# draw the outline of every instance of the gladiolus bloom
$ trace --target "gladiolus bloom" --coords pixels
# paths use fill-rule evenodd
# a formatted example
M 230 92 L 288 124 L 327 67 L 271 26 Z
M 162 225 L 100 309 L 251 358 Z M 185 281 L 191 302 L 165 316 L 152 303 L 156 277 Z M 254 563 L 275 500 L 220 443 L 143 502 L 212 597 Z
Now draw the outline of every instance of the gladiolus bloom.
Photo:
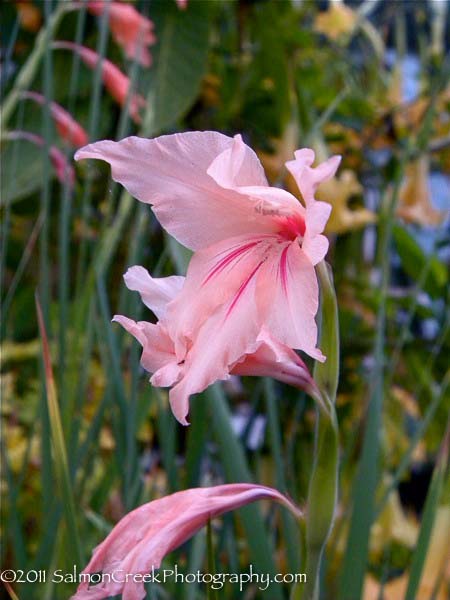
M 184 490 L 143 505 L 126 515 L 113 529 L 103 542 L 95 548 L 92 558 L 82 573 L 90 574 L 101 572 L 112 577 L 104 577 L 102 583 L 89 588 L 88 580 L 82 582 L 72 600 L 99 600 L 122 593 L 123 600 L 142 600 L 145 596 L 144 584 L 131 577 L 127 579 L 119 576 L 113 577 L 114 573 L 144 575 L 160 567 L 163 558 L 190 538 L 211 520 L 226 512 L 237 509 L 252 502 L 265 499 L 279 502 L 291 511 L 297 519 L 301 517 L 301 511 L 285 496 L 273 488 L 247 483 L 240 483 Z
M 71 187 L 73 187 L 75 180 L 75 174 L 73 168 L 67 161 L 63 153 L 55 146 L 49 146 L 49 157 L 57 177 L 61 184 L 67 184 Z M 7 139 L 14 140 L 22 139 L 30 142 L 40 147 L 44 148 L 46 144 L 45 139 L 38 135 L 27 131 L 18 130 L 7 132 L 4 137 Z
M 102 80 L 106 88 L 111 95 L 121 106 L 125 106 L 129 94 L 130 84 L 130 79 L 114 64 L 106 58 L 102 58 L 94 51 L 88 48 L 72 42 L 64 41 L 58 41 L 53 43 L 53 47 L 57 49 L 66 49 L 77 53 L 85 64 L 91 69 L 95 69 L 98 63 L 101 61 L 101 70 Z M 131 116 L 136 123 L 140 123 L 141 119 L 138 111 L 146 106 L 146 102 L 144 98 L 138 94 L 132 94 L 129 101 L 129 111 Z
M 328 249 L 328 240 L 322 234 L 332 206 L 315 200 L 314 193 L 320 182 L 330 179 L 335 173 L 341 158 L 333 157 L 313 169 L 314 151 L 306 149 L 297 151 L 287 166 L 295 177 L 305 205 L 287 191 L 269 186 L 258 158 L 239 135 L 233 138 L 214 132 L 190 132 L 166 136 L 150 140 L 132 137 L 116 142 L 105 140 L 87 146 L 76 153 L 75 159 L 91 158 L 102 159 L 111 164 L 113 178 L 140 200 L 150 204 L 163 227 L 181 243 L 194 250 L 182 291 L 167 309 L 167 327 L 178 361 L 186 360 L 185 367 L 189 376 L 182 379 L 171 391 L 172 404 L 180 407 L 201 383 L 203 389 L 213 382 L 226 376 L 232 366 L 245 355 L 255 352 L 255 344 L 263 327 L 282 345 L 301 350 L 322 362 L 325 358 L 317 347 L 317 334 L 318 284 L 314 266 L 323 259 Z M 207 358 L 214 352 L 216 360 L 212 365 Z
M 76 120 L 64 109 L 58 104 L 54 102 L 50 102 L 49 105 L 51 115 L 55 123 L 56 128 L 61 138 L 75 147 L 80 147 L 84 145 L 88 142 L 88 136 L 86 132 Z M 27 91 L 22 93 L 23 98 L 31 99 L 42 106 L 45 105 L 46 101 L 44 96 L 36 92 Z
M 126 54 L 130 59 L 134 59 L 141 63 L 144 67 L 149 67 L 152 62 L 152 58 L 148 48 L 156 42 L 156 38 L 153 32 L 154 27 L 153 22 L 141 14 L 131 5 L 115 1 L 107 2 L 104 0 L 88 0 L 87 7 L 92 14 L 101 15 L 105 12 L 108 12 L 109 24 L 112 35 L 117 43 L 122 46 Z
M 143 348 L 141 363 L 145 370 L 153 374 L 150 381 L 157 387 L 184 386 L 183 379 L 192 380 L 188 387 L 192 393 L 200 392 L 209 385 L 209 381 L 205 382 L 201 370 L 192 371 L 188 368 L 191 363 L 189 350 L 181 361 L 176 356 L 174 343 L 168 332 L 168 326 L 165 320 L 168 305 L 180 294 L 184 281 L 184 277 L 153 278 L 143 267 L 136 266 L 129 269 L 124 277 L 127 287 L 132 290 L 139 292 L 144 303 L 160 319 L 156 325 L 145 321 L 137 322 L 117 314 L 113 320 L 119 323 L 140 342 Z M 217 371 L 217 379 L 227 379 L 232 375 L 257 376 L 269 376 L 308 392 L 316 398 L 317 388 L 305 364 L 293 350 L 274 339 L 267 330 L 263 327 L 249 353 L 239 357 L 234 364 L 229 365 L 228 372 Z M 173 399 L 171 390 L 169 396 L 173 413 L 180 423 L 187 425 L 186 417 L 189 407 L 189 396 L 180 397 L 177 393 Z M 209 372 L 214 371 L 216 364 L 220 365 L 220 344 L 211 345 L 204 360 L 203 369 Z M 208 336 L 211 327 L 206 326 L 202 335 Z M 212 321 L 213 329 L 216 324 Z

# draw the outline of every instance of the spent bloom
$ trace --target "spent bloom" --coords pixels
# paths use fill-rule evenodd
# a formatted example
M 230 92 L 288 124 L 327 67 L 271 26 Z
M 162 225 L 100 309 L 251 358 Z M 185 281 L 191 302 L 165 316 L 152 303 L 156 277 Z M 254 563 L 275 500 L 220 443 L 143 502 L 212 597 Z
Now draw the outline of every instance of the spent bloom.
M 116 1 L 106 2 L 103 0 L 88 0 L 87 5 L 88 11 L 95 15 L 100 15 L 107 13 L 111 32 L 114 39 L 123 48 L 125 53 L 130 59 L 134 59 L 141 63 L 144 67 L 149 67 L 153 61 L 148 47 L 156 43 L 156 38 L 153 32 L 154 27 L 153 22 L 146 17 L 142 15 L 131 5 Z
M 63 108 L 58 104 L 54 102 L 50 102 L 49 105 L 50 113 L 55 123 L 56 128 L 61 138 L 75 147 L 80 147 L 84 145 L 88 142 L 88 135 L 82 126 Z M 21 94 L 23 98 L 32 100 L 42 106 L 45 105 L 46 101 L 45 97 L 39 93 L 31 91 L 26 91 Z
M 272 500 L 280 503 L 290 510 L 296 518 L 301 518 L 301 511 L 285 496 L 273 488 L 246 483 L 220 485 L 213 487 L 187 489 L 142 505 L 122 518 L 102 543 L 96 547 L 89 563 L 82 572 L 86 574 L 101 573 L 113 576 L 104 578 L 100 584 L 90 587 L 88 581 L 84 580 L 71 600 L 99 600 L 122 593 L 123 600 L 142 600 L 146 594 L 143 582 L 131 577 L 127 581 L 120 574 L 147 574 L 160 567 L 163 558 L 190 538 L 212 519 L 228 511 L 235 510 L 252 502 L 265 499 Z
M 335 175 L 340 159 L 334 156 L 313 169 L 314 151 L 307 149 L 295 151 L 295 160 L 285 163 L 298 185 L 304 204 L 287 191 L 269 186 L 259 159 L 238 134 L 233 138 L 214 132 L 190 132 L 159 137 L 152 140 L 130 137 L 117 142 L 107 140 L 88 145 L 76 153 L 75 159 L 94 158 L 110 162 L 113 179 L 123 184 L 128 191 L 142 202 L 149 203 L 162 226 L 181 243 L 194 251 L 183 287 L 177 296 L 167 307 L 165 322 L 179 362 L 183 361 L 191 377 L 184 377 L 171 391 L 172 405 L 181 405 L 201 382 L 202 390 L 214 381 L 226 377 L 231 367 L 244 356 L 255 351 L 255 343 L 264 327 L 278 343 L 300 350 L 321 361 L 326 359 L 317 347 L 317 327 L 315 318 L 318 308 L 318 284 L 314 266 L 323 259 L 328 249 L 328 240 L 322 234 L 331 210 L 330 204 L 316 201 L 314 195 L 318 185 Z M 212 347 L 217 348 L 214 366 L 205 360 Z
M 148 372 L 153 374 L 150 381 L 155 386 L 167 387 L 174 386 L 175 392 L 171 390 L 169 397 L 173 413 L 180 423 L 187 424 L 186 418 L 189 408 L 189 396 L 179 396 L 175 387 L 179 385 L 184 389 L 189 389 L 191 394 L 201 391 L 210 384 L 210 379 L 217 371 L 217 378 L 226 379 L 232 375 L 269 376 L 298 388 L 308 391 L 311 395 L 316 396 L 316 385 L 303 361 L 292 349 L 280 343 L 272 337 L 265 327 L 262 328 L 250 351 L 228 366 L 228 372 L 223 373 L 220 367 L 220 358 L 221 348 L 220 339 L 211 340 L 203 359 L 202 369 L 190 369 L 185 366 L 192 362 L 188 352 L 182 361 L 176 356 L 174 343 L 170 336 L 165 318 L 168 304 L 181 293 L 185 278 L 177 276 L 162 278 L 153 278 L 143 267 L 135 266 L 129 269 L 124 277 L 127 288 L 139 292 L 144 303 L 160 320 L 155 324 L 144 321 L 137 322 L 121 315 L 116 315 L 113 320 L 121 324 L 143 347 L 141 364 Z M 206 340 L 216 325 L 214 316 L 201 334 Z M 209 379 L 205 379 L 205 373 L 211 374 Z M 215 371 L 217 364 L 220 370 Z
M 57 49 L 64 49 L 72 51 L 78 54 L 83 62 L 91 69 L 95 69 L 98 63 L 101 62 L 101 74 L 103 83 L 110 94 L 117 102 L 120 106 L 125 106 L 130 90 L 130 80 L 117 66 L 107 59 L 99 56 L 96 52 L 84 46 L 68 41 L 58 41 L 53 43 L 53 47 Z M 138 111 L 146 106 L 145 98 L 134 92 L 131 96 L 129 102 L 129 111 L 131 116 L 136 123 L 140 123 L 141 119 Z

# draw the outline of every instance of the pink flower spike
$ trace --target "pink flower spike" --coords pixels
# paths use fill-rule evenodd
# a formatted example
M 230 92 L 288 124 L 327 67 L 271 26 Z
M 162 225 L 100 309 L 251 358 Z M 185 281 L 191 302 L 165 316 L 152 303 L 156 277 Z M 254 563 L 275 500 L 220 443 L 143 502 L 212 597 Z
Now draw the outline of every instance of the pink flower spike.
M 54 102 L 50 102 L 49 106 L 51 115 L 54 120 L 58 132 L 62 139 L 66 141 L 74 147 L 80 147 L 84 145 L 88 142 L 88 136 L 86 132 L 76 120 L 64 109 L 58 104 Z M 39 93 L 30 91 L 26 91 L 21 94 L 22 98 L 29 99 L 43 106 L 45 105 L 46 101 L 45 97 Z
M 285 496 L 273 488 L 249 483 L 237 483 L 211 487 L 187 489 L 142 505 L 122 518 L 102 543 L 95 548 L 91 560 L 82 572 L 86 574 L 102 572 L 105 576 L 100 584 L 89 587 L 88 581 L 83 581 L 71 600 L 99 600 L 120 594 L 123 600 L 142 600 L 146 594 L 142 579 L 130 577 L 126 578 L 120 574 L 144 575 L 151 573 L 153 569 L 159 569 L 165 556 L 188 540 L 210 521 L 226 512 L 234 510 L 258 500 L 270 500 L 282 504 L 299 520 L 302 515 L 300 509 Z
M 75 175 L 74 170 L 71 165 L 67 162 L 65 155 L 55 146 L 50 146 L 49 151 L 49 157 L 58 179 L 62 185 L 68 184 L 71 189 L 75 183 Z M 25 131 L 18 130 L 7 132 L 4 136 L 6 139 L 13 140 L 23 139 L 32 143 L 40 147 L 45 148 L 46 144 L 44 138 L 36 134 Z
M 266 328 L 257 331 L 257 324 L 253 318 L 255 341 L 247 354 L 240 354 L 230 350 L 225 357 L 222 353 L 221 335 L 228 337 L 231 333 L 236 342 L 240 338 L 240 311 L 235 312 L 231 318 L 234 325 L 223 330 L 218 325 L 225 315 L 219 312 L 203 327 L 197 339 L 177 354 L 174 342 L 170 336 L 166 314 L 171 302 L 180 295 L 184 280 L 183 276 L 153 279 L 143 267 L 135 266 L 129 269 L 124 277 L 127 287 L 139 292 L 144 302 L 161 320 L 155 325 L 144 321 L 136 322 L 124 316 L 116 315 L 113 320 L 119 323 L 140 342 L 143 348 L 141 364 L 148 372 L 153 374 L 150 381 L 156 387 L 173 387 L 169 394 L 170 404 L 175 417 L 183 425 L 188 425 L 189 399 L 190 395 L 201 392 L 217 380 L 226 380 L 232 375 L 269 376 L 305 391 L 318 400 L 317 387 L 305 364 L 293 350 L 275 340 Z M 244 318 L 248 323 L 253 319 L 250 311 Z M 203 350 L 208 343 L 208 352 Z M 216 337 L 213 343 L 212 332 Z M 250 306 L 244 303 L 243 307 Z
M 188 0 L 176 0 L 177 5 L 180 10 L 186 10 L 188 5 Z
M 153 31 L 154 27 L 153 22 L 141 14 L 131 5 L 115 1 L 107 2 L 104 0 L 88 0 L 87 5 L 88 11 L 95 15 L 108 14 L 110 30 L 115 40 L 124 50 L 126 55 L 132 60 L 136 60 L 145 67 L 151 66 L 152 60 L 148 47 L 155 44 L 156 38 Z
M 309 167 L 314 157 L 311 150 L 298 151 L 294 162 L 300 164 L 305 181 L 301 188 L 308 191 L 306 207 L 287 191 L 269 186 L 259 159 L 238 134 L 233 138 L 214 132 L 187 132 L 148 140 L 132 136 L 116 143 L 106 140 L 91 144 L 76 152 L 75 159 L 94 158 L 110 162 L 113 178 L 142 202 L 149 203 L 162 226 L 181 243 L 195 251 L 190 263 L 185 284 L 180 294 L 167 308 L 167 330 L 174 343 L 177 357 L 183 357 L 189 348 L 189 368 L 198 382 L 205 373 L 205 365 L 215 356 L 217 373 L 213 380 L 219 379 L 242 357 L 255 351 L 257 338 L 264 325 L 281 344 L 305 352 L 317 360 L 326 360 L 317 347 L 317 329 L 315 318 L 318 308 L 318 284 L 314 266 L 323 259 L 328 249 L 328 241 L 322 234 L 330 213 L 330 204 L 315 201 L 313 193 L 318 179 L 332 176 L 340 159 L 333 158 L 314 170 Z M 178 404 L 193 391 L 176 386 L 172 391 L 172 400 Z
M 86 65 L 91 69 L 95 69 L 99 61 L 101 61 L 101 70 L 103 83 L 110 94 L 121 106 L 125 106 L 128 97 L 130 86 L 130 80 L 117 66 L 107 59 L 101 57 L 94 51 L 84 46 L 72 42 L 64 41 L 53 42 L 53 48 L 70 50 L 77 53 Z M 140 123 L 141 119 L 139 111 L 146 106 L 146 101 L 140 94 L 133 94 L 129 101 L 129 111 L 131 116 L 136 123 Z

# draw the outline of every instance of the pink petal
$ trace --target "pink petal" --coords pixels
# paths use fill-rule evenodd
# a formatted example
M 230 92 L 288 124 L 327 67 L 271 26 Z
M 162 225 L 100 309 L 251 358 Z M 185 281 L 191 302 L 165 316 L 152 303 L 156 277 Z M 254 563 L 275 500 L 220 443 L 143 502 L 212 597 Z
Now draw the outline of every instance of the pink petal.
M 263 328 L 258 337 L 258 346 L 254 353 L 250 354 L 244 356 L 243 360 L 235 364 L 230 372 L 233 374 L 244 376 L 256 376 L 271 377 L 295 387 L 308 391 L 317 390 L 316 385 L 307 367 L 300 357 L 290 348 L 282 344 L 275 339 L 266 328 Z
M 260 199 L 244 196 L 236 191 L 222 188 L 207 172 L 214 159 L 234 144 L 233 139 L 216 132 L 188 132 L 156 138 L 152 140 L 135 137 L 126 138 L 118 142 L 105 140 L 87 146 L 76 153 L 75 159 L 95 158 L 107 161 L 111 166 L 113 179 L 119 182 L 134 196 L 143 202 L 152 204 L 154 213 L 164 228 L 184 245 L 195 250 L 206 247 L 224 239 L 244 234 L 267 233 L 276 231 L 276 224 L 259 210 Z M 250 151 L 245 156 L 251 156 Z
M 296 518 L 301 517 L 301 512 L 289 499 L 273 488 L 246 483 L 222 485 L 208 488 L 194 488 L 178 492 L 143 505 L 131 512 L 121 519 L 102 543 L 94 549 L 92 558 L 82 573 L 120 573 L 145 574 L 159 568 L 164 557 L 198 532 L 209 520 L 258 500 L 267 499 L 281 503 L 293 513 Z M 90 588 L 88 582 L 82 582 L 72 600 L 84 600 L 101 599 L 121 593 L 124 600 L 142 600 L 145 596 L 144 584 L 132 581 L 119 583 L 107 582 L 106 577 L 104 582 Z
M 215 381 L 229 379 L 231 366 L 241 359 L 243 355 L 252 353 L 258 345 L 256 341 L 261 326 L 255 306 L 256 275 L 262 263 L 259 263 L 247 276 L 230 300 L 217 311 L 205 320 L 194 339 L 192 345 L 186 354 L 184 375 L 168 394 L 173 413 L 180 423 L 187 425 L 186 415 L 189 411 L 189 397 L 204 390 Z
M 335 174 L 341 160 L 341 156 L 333 156 L 322 163 L 315 168 L 312 167 L 315 157 L 314 151 L 310 149 L 302 149 L 295 152 L 295 160 L 286 162 L 286 166 L 295 179 L 304 200 L 307 205 L 313 200 L 316 191 L 320 183 L 332 178 Z
M 329 245 L 329 241 L 324 235 L 320 235 L 323 231 L 330 215 L 332 206 L 326 202 L 314 201 L 307 206 L 305 220 L 305 233 L 302 245 L 302 249 L 314 265 L 318 264 L 325 256 L 328 250 Z
M 139 292 L 143 302 L 160 320 L 165 314 L 167 304 L 175 298 L 179 294 L 186 278 L 179 276 L 175 276 L 160 278 L 152 278 L 146 269 L 140 266 L 133 266 L 128 269 L 124 276 L 125 283 L 128 289 Z
M 316 348 L 317 338 L 317 326 L 314 318 L 318 309 L 318 284 L 314 268 L 309 259 L 296 242 L 287 242 L 274 248 L 271 255 L 264 264 L 258 276 L 257 298 L 265 326 L 276 339 L 283 344 L 303 351 L 318 360 L 325 360 L 321 352 Z
M 141 363 L 144 369 L 150 373 L 154 373 L 153 378 L 156 386 L 167 387 L 172 385 L 180 378 L 183 368 L 179 365 L 175 355 L 173 343 L 162 323 L 154 324 L 143 321 L 138 322 L 121 315 L 114 315 L 113 322 L 119 323 L 127 331 L 142 345 L 143 349 L 141 359 Z
M 208 174 L 221 186 L 225 188 L 231 189 L 242 186 L 260 186 L 267 187 L 268 183 L 262 166 L 257 156 L 253 150 L 242 141 L 242 137 L 238 134 L 233 139 L 230 145 L 214 159 L 208 168 Z

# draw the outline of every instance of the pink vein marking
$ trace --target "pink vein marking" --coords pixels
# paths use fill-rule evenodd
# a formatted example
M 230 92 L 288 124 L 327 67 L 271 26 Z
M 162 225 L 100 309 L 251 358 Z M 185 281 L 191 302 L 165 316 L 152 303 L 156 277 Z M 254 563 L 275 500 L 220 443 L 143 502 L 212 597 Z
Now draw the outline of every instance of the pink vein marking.
M 229 307 L 225 316 L 225 320 L 229 316 L 247 287 L 251 280 L 264 262 L 262 259 L 247 278 L 241 285 L 238 290 L 232 302 Z
M 289 250 L 289 246 L 286 246 L 283 250 L 280 259 L 279 268 L 283 290 L 286 296 L 288 295 L 287 284 L 287 267 L 288 269 L 287 260 L 287 251 Z
M 252 242 L 240 247 L 235 250 L 229 254 L 228 254 L 215 265 L 210 272 L 201 285 L 205 285 L 213 277 L 225 269 L 225 267 L 229 264 L 236 258 L 248 250 L 254 247 L 259 242 Z

